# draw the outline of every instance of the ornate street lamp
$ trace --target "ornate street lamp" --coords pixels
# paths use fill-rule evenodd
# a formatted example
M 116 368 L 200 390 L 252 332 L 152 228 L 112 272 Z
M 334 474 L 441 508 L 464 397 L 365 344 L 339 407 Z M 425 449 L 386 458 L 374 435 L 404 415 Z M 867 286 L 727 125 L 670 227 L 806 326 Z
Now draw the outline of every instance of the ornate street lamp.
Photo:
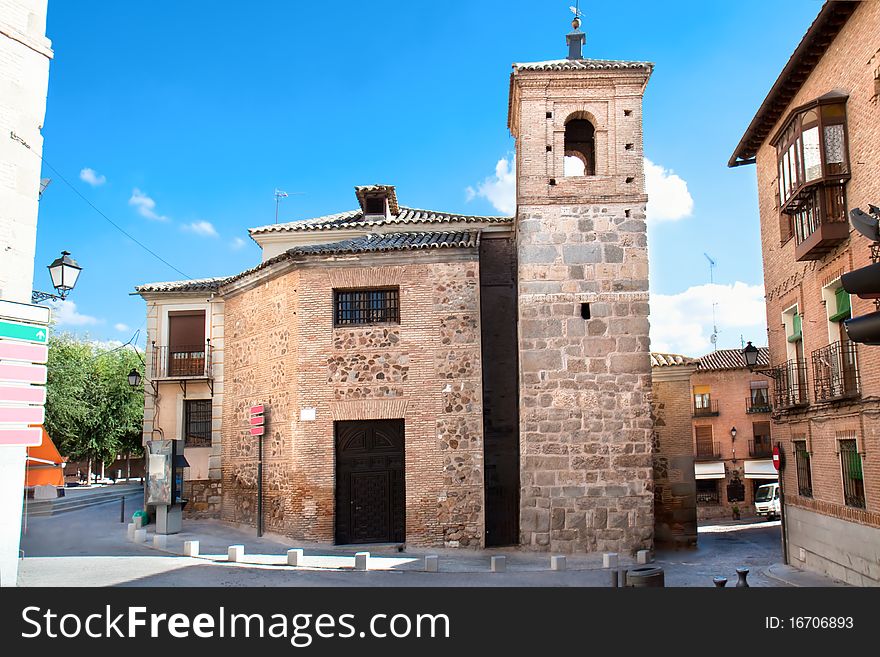
M 82 269 L 77 262 L 70 257 L 70 253 L 63 250 L 61 256 L 52 262 L 48 267 L 53 286 L 58 294 L 54 294 L 35 290 L 32 293 L 32 302 L 35 303 L 51 299 L 56 300 L 64 300 L 68 294 L 75 286 Z
M 735 426 L 733 426 L 730 431 L 730 434 L 733 440 L 735 440 L 737 434 L 737 430 Z
M 141 387 L 142 378 L 140 373 L 137 369 L 133 368 L 128 375 L 128 383 L 132 389 L 137 389 Z
M 744 357 L 747 368 L 752 371 L 757 364 L 759 350 L 749 341 L 742 352 Z

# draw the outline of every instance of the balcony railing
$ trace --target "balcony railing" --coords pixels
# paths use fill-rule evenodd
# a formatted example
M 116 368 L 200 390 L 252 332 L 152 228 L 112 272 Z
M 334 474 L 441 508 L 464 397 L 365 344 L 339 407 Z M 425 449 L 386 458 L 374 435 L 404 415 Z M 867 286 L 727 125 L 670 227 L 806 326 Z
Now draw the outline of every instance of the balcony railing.
M 712 460 L 721 458 L 721 452 L 719 443 L 715 442 L 697 442 L 695 452 L 695 460 Z
M 847 217 L 844 181 L 835 181 L 834 183 L 804 188 L 798 196 L 802 201 L 793 207 L 789 207 L 787 211 L 792 217 L 796 238 L 795 258 L 799 261 L 804 261 L 821 259 L 826 254 L 849 237 L 849 226 Z
M 746 411 L 748 414 L 767 413 L 772 412 L 772 407 L 768 399 L 753 399 L 749 396 L 746 400 Z
M 212 378 L 212 348 L 209 339 L 205 344 L 173 347 L 152 345 L 152 368 L 154 379 Z
M 749 441 L 749 455 L 753 458 L 770 458 L 772 455 L 772 447 L 769 440 L 763 441 Z
M 696 417 L 719 416 L 718 401 L 710 399 L 706 406 L 699 406 L 695 405 L 693 411 L 693 416 Z
M 772 369 L 772 375 L 775 380 L 774 393 L 774 407 L 780 409 L 790 409 L 809 405 L 807 389 L 807 366 L 805 360 L 793 359 Z
M 860 379 L 857 358 L 856 344 L 851 342 L 835 342 L 812 353 L 814 393 L 816 402 L 823 402 L 840 400 L 860 396 Z

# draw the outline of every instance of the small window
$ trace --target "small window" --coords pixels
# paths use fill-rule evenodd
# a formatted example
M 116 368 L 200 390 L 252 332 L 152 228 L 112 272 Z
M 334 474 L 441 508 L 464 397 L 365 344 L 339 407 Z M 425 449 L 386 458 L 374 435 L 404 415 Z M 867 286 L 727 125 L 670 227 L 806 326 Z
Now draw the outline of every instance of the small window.
M 864 481 L 861 456 L 857 450 L 856 440 L 852 439 L 839 441 L 844 494 L 845 505 L 856 508 L 866 509 Z
M 334 290 L 334 325 L 339 326 L 400 323 L 399 300 L 399 288 L 380 289 Z
M 797 472 L 798 490 L 798 494 L 803 497 L 812 498 L 812 482 L 810 456 L 806 446 L 806 440 L 794 440 L 793 443 Z
M 211 447 L 212 441 L 211 433 L 212 425 L 212 400 L 185 400 L 185 407 L 184 430 L 185 428 L 184 447 Z
M 385 211 L 386 201 L 384 197 L 380 196 L 373 197 L 367 197 L 365 200 L 365 214 L 370 215 L 384 215 Z

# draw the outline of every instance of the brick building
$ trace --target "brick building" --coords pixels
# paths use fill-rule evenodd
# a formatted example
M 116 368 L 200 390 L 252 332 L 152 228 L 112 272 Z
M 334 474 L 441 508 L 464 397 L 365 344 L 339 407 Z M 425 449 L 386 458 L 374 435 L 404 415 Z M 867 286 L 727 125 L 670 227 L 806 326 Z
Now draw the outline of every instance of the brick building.
M 686 412 L 691 416 L 698 516 L 700 520 L 732 517 L 734 505 L 742 516 L 754 515 L 754 496 L 758 486 L 778 480 L 778 476 L 771 460 L 770 389 L 771 380 L 759 373 L 748 371 L 741 350 L 725 349 L 710 353 L 697 360 L 698 366 L 691 377 L 691 406 Z M 768 348 L 760 348 L 757 365 L 765 368 L 769 363 Z
M 261 402 L 268 408 L 268 430 L 264 445 L 264 522 L 269 530 L 301 539 L 342 543 L 387 542 L 470 547 L 513 544 L 558 552 L 652 548 L 654 528 L 648 325 L 648 285 L 641 105 L 652 64 L 593 60 L 581 57 L 582 32 L 569 33 L 569 59 L 512 65 L 508 124 L 517 144 L 517 216 L 477 217 L 403 207 L 393 185 L 356 186 L 357 208 L 325 217 L 253 228 L 249 233 L 262 249 L 262 264 L 230 277 L 143 285 L 136 289 L 147 302 L 149 382 L 143 436 L 182 439 L 186 447 L 188 512 L 245 524 L 256 522 L 257 444 L 248 433 L 248 407 Z
M 773 438 L 788 455 L 783 477 L 789 562 L 861 585 L 880 585 L 880 459 L 880 349 L 851 343 L 841 323 L 850 316 L 866 315 L 874 309 L 871 302 L 848 296 L 841 288 L 840 275 L 871 263 L 871 241 L 850 229 L 848 211 L 880 202 L 880 2 L 836 2 L 827 2 L 786 65 L 730 159 L 730 166 L 756 163 L 769 335 Z

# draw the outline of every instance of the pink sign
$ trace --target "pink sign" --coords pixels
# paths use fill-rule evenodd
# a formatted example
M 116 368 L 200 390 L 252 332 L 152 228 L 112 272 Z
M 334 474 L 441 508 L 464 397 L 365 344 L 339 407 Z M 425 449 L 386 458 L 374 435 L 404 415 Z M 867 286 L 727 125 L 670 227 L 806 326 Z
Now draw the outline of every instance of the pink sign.
M 5 363 L 0 362 L 0 380 L 30 383 L 46 383 L 47 377 L 47 369 L 45 365 L 32 365 Z
M 264 435 L 264 427 L 260 426 L 261 427 L 254 427 L 250 428 L 250 435 L 253 436 L 260 436 Z
M 255 426 L 259 426 L 264 424 L 264 418 L 265 417 L 261 416 L 250 417 L 250 425 Z
M 46 388 L 34 386 L 18 386 L 8 385 L 0 383 L 0 402 L 14 402 L 43 405 L 46 400 Z
M 250 407 L 250 414 L 253 415 L 262 414 L 264 411 L 264 405 L 256 405 Z
M 42 442 L 42 429 L 39 427 L 17 428 L 8 428 L 0 426 L 0 445 L 11 446 L 15 445 L 20 446 L 39 446 Z
M 46 363 L 48 358 L 48 347 L 45 345 L 33 344 L 22 342 L 15 342 L 4 340 L 0 340 L 0 359 L 24 361 L 31 363 Z
M 0 407 L 0 423 L 33 424 L 42 424 L 45 418 L 44 413 L 44 408 L 41 406 L 22 406 L 20 407 Z

